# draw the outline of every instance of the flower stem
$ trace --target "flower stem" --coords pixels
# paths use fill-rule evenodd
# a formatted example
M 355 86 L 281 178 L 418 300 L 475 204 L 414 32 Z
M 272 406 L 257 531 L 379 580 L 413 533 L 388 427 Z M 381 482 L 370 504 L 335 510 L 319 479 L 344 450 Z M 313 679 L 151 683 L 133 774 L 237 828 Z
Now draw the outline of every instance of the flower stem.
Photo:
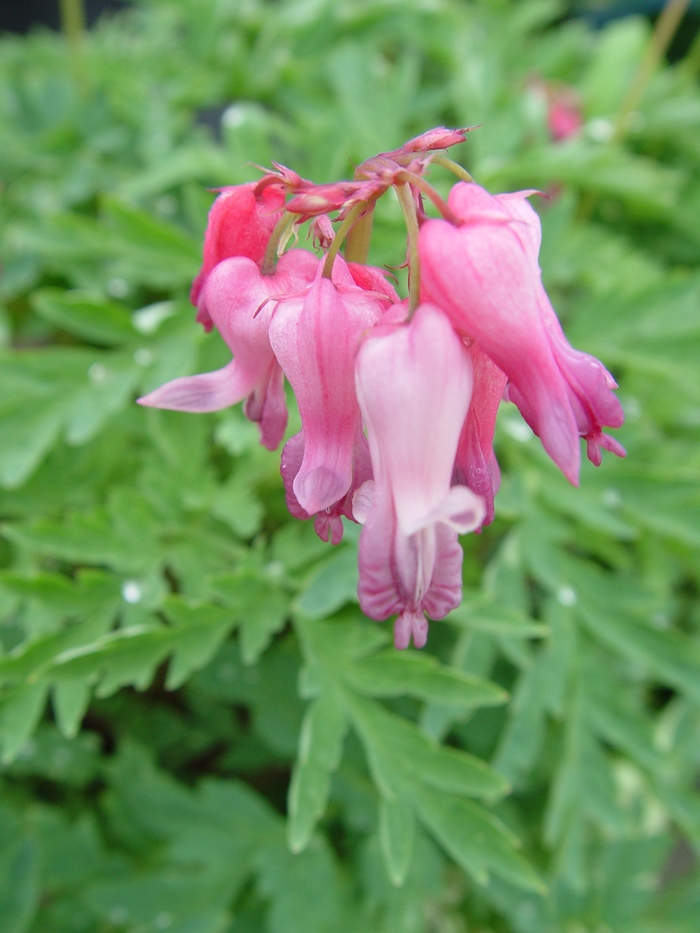
M 420 266 L 418 246 L 419 227 L 414 199 L 409 183 L 395 185 L 396 194 L 404 214 L 407 230 L 408 250 L 409 302 L 408 321 L 413 316 L 419 304 L 420 298 Z
M 269 275 L 274 273 L 277 257 L 278 248 L 288 235 L 294 222 L 298 215 L 288 211 L 285 211 L 273 230 L 267 245 L 261 270 L 263 275 Z
M 361 216 L 347 234 L 345 252 L 345 261 L 366 264 L 368 259 L 373 222 L 373 209 L 369 209 L 365 215 Z
M 636 110 L 643 97 L 649 82 L 667 50 L 681 22 L 690 3 L 690 0 L 667 0 L 656 22 L 651 38 L 641 62 L 615 120 L 615 131 L 613 139 L 618 142 L 624 137 L 630 114 Z
M 74 48 L 80 44 L 85 28 L 85 20 L 83 4 L 83 0 L 60 0 L 60 9 L 61 29 L 69 44 Z
M 326 278 L 331 278 L 333 265 L 335 259 L 345 238 L 358 220 L 363 212 L 367 209 L 367 202 L 363 201 L 356 204 L 352 207 L 336 232 L 325 259 L 322 274 Z
M 84 90 L 88 83 L 83 57 L 83 38 L 85 30 L 85 20 L 83 0 L 59 0 L 61 29 L 67 44 L 71 61 L 71 67 L 76 81 L 80 88 Z
M 445 219 L 456 226 L 460 226 L 462 222 L 444 200 L 426 180 L 413 172 L 403 171 L 397 177 L 398 183 L 401 184 L 407 183 L 418 189 L 429 198 Z
M 466 182 L 473 182 L 473 178 L 463 167 L 453 160 L 446 156 L 440 153 L 434 153 L 430 163 L 446 168 L 460 179 Z

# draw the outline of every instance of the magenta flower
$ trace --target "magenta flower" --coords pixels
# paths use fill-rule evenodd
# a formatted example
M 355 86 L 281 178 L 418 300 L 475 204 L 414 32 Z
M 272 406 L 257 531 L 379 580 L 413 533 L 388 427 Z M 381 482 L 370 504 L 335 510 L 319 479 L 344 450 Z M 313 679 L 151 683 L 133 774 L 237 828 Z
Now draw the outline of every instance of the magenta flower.
M 360 605 L 366 614 L 378 620 L 398 612 L 394 630 L 396 646 L 404 649 L 412 639 L 421 648 L 427 637 L 426 615 L 440 619 L 461 602 L 461 549 L 456 536 L 479 527 L 484 517 L 483 500 L 464 486 L 451 486 L 456 451 L 472 393 L 473 371 L 470 356 L 440 309 L 424 303 L 409 324 L 379 325 L 364 341 L 358 355 L 356 370 L 357 394 L 368 439 L 374 478 L 359 489 L 354 500 L 355 518 L 365 521 L 360 540 Z
M 218 263 L 231 257 L 245 257 L 258 264 L 262 262 L 271 233 L 282 214 L 285 200 L 284 188 L 277 184 L 269 184 L 256 194 L 257 183 L 252 183 L 223 188 L 210 209 L 205 235 L 202 266 L 192 285 L 189 299 L 198 309 L 197 320 L 202 323 L 207 331 L 212 328 L 212 321 L 205 304 L 201 301 L 204 285 L 209 275 Z
M 269 335 L 272 348 L 295 392 L 302 421 L 302 433 L 283 459 L 282 470 L 289 500 L 293 496 L 300 509 L 309 516 L 337 509 L 351 488 L 355 472 L 355 451 L 360 423 L 360 413 L 354 388 L 354 360 L 362 336 L 380 317 L 388 302 L 383 296 L 357 286 L 343 260 L 339 256 L 335 261 L 332 281 L 319 275 L 306 295 L 281 302 L 271 322 Z M 336 522 L 334 536 L 339 535 Z
M 141 405 L 190 412 L 212 412 L 246 400 L 245 413 L 251 420 L 259 423 L 262 444 L 269 449 L 276 449 L 285 431 L 287 415 L 282 372 L 271 347 L 268 333 L 276 299 L 300 292 L 313 282 L 318 266 L 318 258 L 303 250 L 293 250 L 281 257 L 274 275 L 263 275 L 251 259 L 240 257 L 228 259 L 218 264 L 208 277 L 200 300 L 204 302 L 214 324 L 233 353 L 233 360 L 222 369 L 215 372 L 175 379 L 139 400 Z
M 598 360 L 569 346 L 541 283 L 537 255 L 540 233 L 538 217 L 521 194 L 494 197 L 475 184 L 459 183 L 453 187 L 447 204 L 463 222 L 459 228 L 444 220 L 429 220 L 420 230 L 420 255 L 425 295 L 444 309 L 459 332 L 479 345 L 509 379 L 508 398 L 515 402 L 551 457 L 573 484 L 577 484 L 580 464 L 579 434 L 586 439 L 590 458 L 599 463 L 601 446 L 621 455 L 623 451 L 618 443 L 602 433 L 602 426 L 618 427 L 623 423 L 623 410 L 612 392 L 615 382 Z

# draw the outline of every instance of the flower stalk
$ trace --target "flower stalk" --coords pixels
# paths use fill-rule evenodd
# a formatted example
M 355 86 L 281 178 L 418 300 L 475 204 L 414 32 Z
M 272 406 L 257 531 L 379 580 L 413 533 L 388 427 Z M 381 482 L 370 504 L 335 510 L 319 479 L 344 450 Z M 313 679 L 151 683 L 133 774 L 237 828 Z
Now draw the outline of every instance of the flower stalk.
M 418 307 L 420 299 L 420 261 L 418 248 L 419 228 L 415 203 L 412 191 L 408 183 L 395 186 L 396 194 L 404 214 L 407 230 L 408 270 L 409 286 L 409 308 L 408 319 L 410 320 Z

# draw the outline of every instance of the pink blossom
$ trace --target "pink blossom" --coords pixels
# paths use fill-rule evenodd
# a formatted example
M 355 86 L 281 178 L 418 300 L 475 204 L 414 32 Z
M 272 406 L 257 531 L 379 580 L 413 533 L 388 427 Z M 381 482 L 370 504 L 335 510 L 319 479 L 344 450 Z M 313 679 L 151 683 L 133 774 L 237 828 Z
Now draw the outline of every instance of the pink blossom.
M 354 388 L 354 360 L 362 335 L 377 322 L 388 301 L 372 292 L 368 292 L 356 285 L 342 258 L 336 257 L 332 281 L 319 275 L 306 295 L 281 302 L 271 323 L 269 335 L 272 348 L 295 392 L 302 421 L 303 439 L 298 441 L 283 463 L 283 474 L 300 508 L 309 516 L 331 510 L 346 496 L 352 485 L 355 444 L 360 422 L 360 414 Z M 297 469 L 299 446 L 303 441 L 303 453 Z
M 574 88 L 563 87 L 549 90 L 548 112 L 547 117 L 548 127 L 553 140 L 562 141 L 579 134 L 583 125 L 583 117 L 580 102 Z
M 306 520 L 314 517 L 314 529 L 321 540 L 337 545 L 342 540 L 343 534 L 342 516 L 355 521 L 353 510 L 353 498 L 356 491 L 366 482 L 372 478 L 372 470 L 367 442 L 359 424 L 353 445 L 352 466 L 352 479 L 346 494 L 334 503 L 312 516 L 301 507 L 294 491 L 293 485 L 302 463 L 305 450 L 305 444 L 303 431 L 291 438 L 286 444 L 282 451 L 280 471 L 284 482 L 286 503 L 291 514 L 297 519 Z
M 508 397 L 515 402 L 551 457 L 573 484 L 577 484 L 580 464 L 579 434 L 586 439 L 592 462 L 599 462 L 601 446 L 621 454 L 621 445 L 601 433 L 604 425 L 619 427 L 624 419 L 621 407 L 612 392 L 616 383 L 598 360 L 569 347 L 541 282 L 537 257 L 540 235 L 539 220 L 522 193 L 493 197 L 475 184 L 459 183 L 453 187 L 447 204 L 463 222 L 458 228 L 444 220 L 429 220 L 420 230 L 420 249 L 423 287 L 427 297 L 444 309 L 460 333 L 476 342 L 509 378 Z
M 271 184 L 264 187 L 257 195 L 255 182 L 223 188 L 210 209 L 205 235 L 202 266 L 192 285 L 190 296 L 191 303 L 198 308 L 198 321 L 204 325 L 207 332 L 212 326 L 212 321 L 205 304 L 200 300 L 205 282 L 216 265 L 225 259 L 233 257 L 246 257 L 258 264 L 262 262 L 271 233 L 281 216 L 285 200 L 284 189 L 278 184 Z
M 251 258 L 237 257 L 221 261 L 207 278 L 202 297 L 214 323 L 234 355 L 233 360 L 222 369 L 215 372 L 175 379 L 139 400 L 141 405 L 190 412 L 216 411 L 246 399 L 245 412 L 250 419 L 259 423 L 262 443 L 269 449 L 275 449 L 281 441 L 286 426 L 287 416 L 282 371 L 271 348 L 268 333 L 276 299 L 298 292 L 312 283 L 318 267 L 318 259 L 306 250 L 292 250 L 279 259 L 275 274 L 263 275 Z
M 365 522 L 360 541 L 360 605 L 365 613 L 378 620 L 398 612 L 394 630 L 396 646 L 405 649 L 412 638 L 417 647 L 424 645 L 427 635 L 426 614 L 440 619 L 460 603 L 462 551 L 456 536 L 479 527 L 485 514 L 482 500 L 464 486 L 451 486 L 456 450 L 472 393 L 473 369 L 469 354 L 441 311 L 433 305 L 422 304 L 409 324 L 381 324 L 367 337 L 359 351 L 356 368 L 357 394 L 369 444 L 374 480 L 361 486 L 354 498 L 355 517 Z
M 475 342 L 469 348 L 474 370 L 474 388 L 468 413 L 461 433 L 455 461 L 454 482 L 467 486 L 484 500 L 485 508 L 484 524 L 490 524 L 494 518 L 494 498 L 500 486 L 500 470 L 493 449 L 493 442 L 497 412 L 502 399 L 507 380 L 505 375 Z

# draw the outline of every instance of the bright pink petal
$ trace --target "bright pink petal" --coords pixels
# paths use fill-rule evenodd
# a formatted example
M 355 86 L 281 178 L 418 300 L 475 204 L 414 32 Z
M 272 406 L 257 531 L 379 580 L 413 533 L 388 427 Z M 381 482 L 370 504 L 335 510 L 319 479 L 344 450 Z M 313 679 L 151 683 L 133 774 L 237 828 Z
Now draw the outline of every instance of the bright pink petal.
M 354 359 L 362 334 L 376 322 L 384 307 L 356 286 L 340 288 L 327 279 L 319 276 L 304 300 L 290 300 L 281 304 L 270 325 L 270 340 L 275 353 L 296 394 L 303 426 L 304 450 L 302 462 L 293 481 L 293 491 L 301 507 L 310 515 L 329 509 L 347 494 L 352 484 L 354 443 L 359 423 L 359 412 L 354 389 Z
M 523 413 L 549 454 L 572 482 L 577 483 L 580 460 L 577 425 L 569 402 L 567 386 L 553 353 L 548 335 L 540 314 L 539 275 L 533 276 L 530 251 L 508 221 L 510 216 L 495 203 L 485 203 L 484 192 L 478 198 L 479 220 L 457 228 L 445 221 L 431 220 L 424 224 L 420 233 L 423 283 L 426 292 L 448 315 L 460 331 L 477 342 L 493 361 L 509 378 L 526 404 Z M 463 198 L 455 197 L 450 205 L 458 212 Z M 500 218 L 492 219 L 490 215 L 500 213 Z
M 401 530 L 408 535 L 433 522 L 450 488 L 458 440 L 468 409 L 473 383 L 471 358 L 445 316 L 436 306 L 420 305 L 410 324 L 376 328 L 364 342 L 358 356 L 357 373 L 357 393 L 367 434 L 376 478 L 382 482 L 388 477 Z
M 483 498 L 486 509 L 484 524 L 490 524 L 494 517 L 494 498 L 500 485 L 500 472 L 493 450 L 493 441 L 497 413 L 507 380 L 506 376 L 477 344 L 473 343 L 468 349 L 474 366 L 474 389 L 470 406 L 461 434 L 455 462 L 455 482 L 468 486 L 472 491 Z
M 269 185 L 257 198 L 254 192 L 257 182 L 224 188 L 214 202 L 210 211 L 205 235 L 202 267 L 192 286 L 191 299 L 193 304 L 198 305 L 201 291 L 209 275 L 218 263 L 225 259 L 238 256 L 248 258 L 257 263 L 262 262 L 270 235 L 281 215 L 285 199 L 283 188 L 278 185 Z M 206 311 L 200 307 L 200 315 L 206 315 Z
M 353 512 L 354 495 L 358 489 L 371 480 L 372 472 L 367 442 L 359 426 L 355 438 L 352 467 L 352 482 L 346 494 L 331 506 L 317 513 L 314 522 L 316 532 L 322 540 L 337 544 L 342 540 L 343 533 L 342 516 L 356 522 Z M 303 431 L 290 439 L 284 447 L 281 460 L 281 470 L 288 509 L 293 516 L 300 519 L 308 519 L 312 517 L 301 507 L 294 491 L 294 481 L 301 467 L 304 455 L 304 438 Z
M 250 373 L 242 370 L 234 360 L 225 367 L 217 371 L 193 376 L 177 378 L 136 401 L 143 406 L 195 413 L 213 412 L 227 407 L 241 401 L 251 392 L 254 385 Z

